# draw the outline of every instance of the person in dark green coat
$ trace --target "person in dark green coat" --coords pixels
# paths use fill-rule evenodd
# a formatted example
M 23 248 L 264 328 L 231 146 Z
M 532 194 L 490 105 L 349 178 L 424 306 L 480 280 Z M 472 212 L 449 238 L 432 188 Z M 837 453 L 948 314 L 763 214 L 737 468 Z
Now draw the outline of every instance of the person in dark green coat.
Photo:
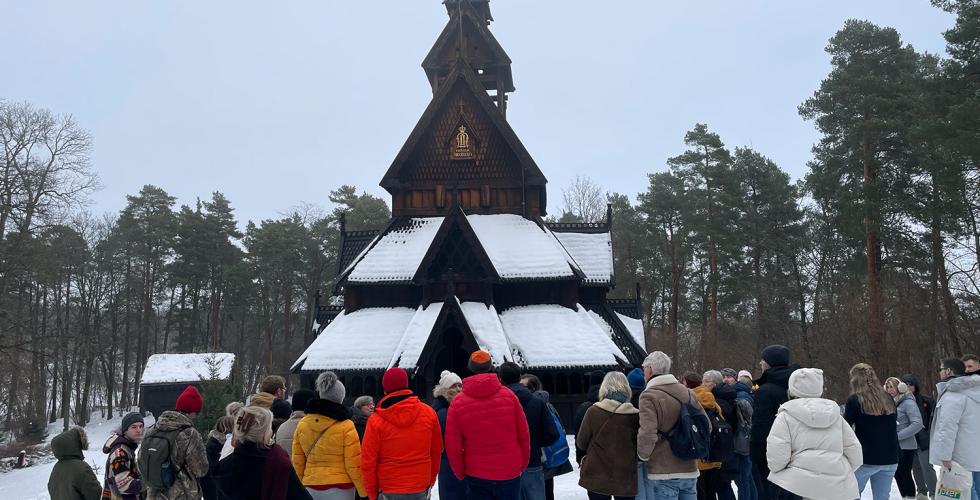
M 74 427 L 53 438 L 51 442 L 51 449 L 58 460 L 51 473 L 48 484 L 48 490 L 52 500 L 100 500 L 102 488 L 90 466 L 85 462 L 82 450 L 88 449 L 88 439 L 83 427 Z

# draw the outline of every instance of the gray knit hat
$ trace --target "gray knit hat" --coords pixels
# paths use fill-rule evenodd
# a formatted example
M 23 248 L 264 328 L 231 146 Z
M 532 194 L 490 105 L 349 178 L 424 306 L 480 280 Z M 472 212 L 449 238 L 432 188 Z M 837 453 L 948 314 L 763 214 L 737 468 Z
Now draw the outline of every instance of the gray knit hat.
M 316 387 L 319 394 L 320 398 L 340 404 L 342 404 L 346 396 L 346 389 L 335 373 L 331 371 L 326 371 L 319 375 L 316 382 Z
M 132 424 L 139 422 L 143 422 L 143 418 L 141 414 L 137 412 L 132 412 L 125 415 L 122 419 L 119 432 L 120 434 L 124 434 Z

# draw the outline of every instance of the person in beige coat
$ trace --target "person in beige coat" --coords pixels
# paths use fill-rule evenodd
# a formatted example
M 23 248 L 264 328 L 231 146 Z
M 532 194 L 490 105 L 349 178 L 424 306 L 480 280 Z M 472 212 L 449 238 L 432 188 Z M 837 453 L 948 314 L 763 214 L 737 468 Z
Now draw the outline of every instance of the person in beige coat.
M 839 406 L 833 401 L 821 398 L 823 390 L 823 373 L 821 369 L 808 368 L 796 370 L 790 377 L 788 392 L 790 400 L 780 406 L 774 423 L 767 440 L 767 459 L 770 471 L 769 480 L 782 488 L 806 499 L 823 500 L 853 499 L 860 496 L 855 472 L 863 463 L 862 447 L 852 429 L 841 416 Z

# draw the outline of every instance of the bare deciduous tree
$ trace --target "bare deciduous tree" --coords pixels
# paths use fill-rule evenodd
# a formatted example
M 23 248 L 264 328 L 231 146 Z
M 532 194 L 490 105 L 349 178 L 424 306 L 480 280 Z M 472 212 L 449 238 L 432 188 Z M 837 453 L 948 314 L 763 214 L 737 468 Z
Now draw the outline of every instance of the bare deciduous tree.
M 563 213 L 572 214 L 583 222 L 596 222 L 601 220 L 605 217 L 607 200 L 605 190 L 586 176 L 577 176 L 563 191 Z

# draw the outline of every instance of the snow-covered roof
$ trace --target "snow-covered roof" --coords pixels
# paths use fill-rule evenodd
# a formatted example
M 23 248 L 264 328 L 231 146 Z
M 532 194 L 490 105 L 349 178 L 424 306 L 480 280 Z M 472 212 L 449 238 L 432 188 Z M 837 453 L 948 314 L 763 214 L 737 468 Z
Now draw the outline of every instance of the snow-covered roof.
M 553 304 L 514 307 L 501 313 L 500 320 L 513 351 L 526 366 L 537 368 L 557 368 L 577 366 L 606 366 L 618 364 L 619 360 L 626 362 L 626 358 L 613 342 L 604 327 L 597 324 L 588 311 L 580 305 L 574 310 Z
M 444 218 L 439 216 L 430 218 L 411 218 L 403 225 L 385 233 L 377 242 L 369 246 L 352 264 L 353 268 L 347 278 L 349 282 L 410 281 L 414 276 Z
M 612 281 L 613 275 L 613 256 L 611 236 L 610 232 L 593 233 L 555 232 L 554 235 L 568 252 L 585 275 L 586 283 L 608 283 Z
M 429 337 L 433 327 L 443 307 L 443 302 L 431 303 L 427 308 L 419 307 L 409 322 L 395 351 L 387 367 L 398 366 L 405 369 L 414 369 Z
M 215 368 L 215 374 L 218 379 L 223 380 L 230 378 L 236 355 L 229 353 L 187 353 L 183 354 L 152 354 L 148 359 L 141 378 L 140 384 L 157 384 L 187 382 L 198 382 L 204 379 L 210 379 L 212 366 Z
M 514 214 L 496 214 L 494 215 L 468 215 L 467 220 L 474 231 L 500 277 L 504 279 L 557 278 L 573 277 L 574 274 L 564 251 L 553 237 L 534 222 Z
M 647 349 L 645 341 L 644 329 L 642 321 L 617 312 L 615 313 L 626 327 L 636 343 L 645 350 Z
M 493 364 L 497 366 L 507 361 L 513 361 L 510 345 L 496 310 L 493 305 L 487 306 L 480 302 L 462 302 L 460 306 L 466 321 L 480 348 L 490 353 Z
M 293 368 L 302 363 L 304 370 L 365 370 L 382 369 L 388 366 L 395 350 L 399 345 L 407 326 L 416 313 L 416 309 L 403 307 L 391 308 L 364 308 L 351 313 L 343 312 L 332 321 L 297 360 Z

